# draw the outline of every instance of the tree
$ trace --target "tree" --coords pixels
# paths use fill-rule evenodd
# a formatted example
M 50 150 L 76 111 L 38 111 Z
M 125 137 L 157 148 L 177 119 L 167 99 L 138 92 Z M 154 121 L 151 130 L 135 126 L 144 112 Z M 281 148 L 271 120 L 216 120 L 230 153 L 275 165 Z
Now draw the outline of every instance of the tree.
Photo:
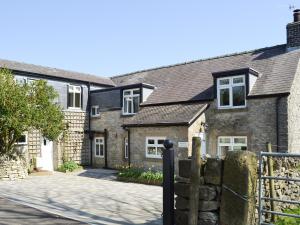
M 38 80 L 28 83 L 23 84 L 15 80 L 11 72 L 7 69 L 0 69 L 0 156 L 6 156 L 10 158 L 14 158 L 19 154 L 15 147 L 16 143 L 24 133 L 33 129 L 41 130 L 42 135 L 50 140 L 56 140 L 65 128 L 63 121 L 64 116 L 60 106 L 55 103 L 55 101 L 58 97 L 57 92 L 43 80 Z

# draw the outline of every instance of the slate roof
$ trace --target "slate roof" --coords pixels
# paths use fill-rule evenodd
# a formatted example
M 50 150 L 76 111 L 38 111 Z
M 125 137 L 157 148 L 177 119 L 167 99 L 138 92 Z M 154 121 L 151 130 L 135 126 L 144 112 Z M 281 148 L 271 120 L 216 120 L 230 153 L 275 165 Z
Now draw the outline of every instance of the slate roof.
M 116 86 L 110 78 L 103 77 L 82 73 L 70 71 L 54 68 L 47 67 L 30 64 L 7 60 L 0 59 L 0 67 L 18 71 L 26 72 L 45 75 L 53 77 L 70 79 L 75 80 L 89 82 L 95 84 L 112 86 Z
M 165 105 L 153 106 L 141 107 L 139 112 L 136 115 L 125 122 L 124 126 L 139 126 L 154 125 L 152 124 L 159 125 L 175 124 L 182 125 L 189 125 L 207 108 L 207 104 L 195 103 L 186 103 L 184 104 L 179 104 Z
M 300 50 L 296 50 L 289 52 L 286 51 L 286 45 L 279 45 L 277 46 L 239 53 L 201 60 L 174 65 L 151 69 L 118 76 L 112 77 L 113 82 L 118 86 L 136 83 L 148 83 L 157 87 L 147 100 L 143 105 L 151 104 L 176 102 L 196 100 L 209 100 L 213 99 L 213 80 L 212 73 L 230 70 L 234 70 L 244 68 L 251 68 L 259 72 L 260 74 L 249 96 L 271 95 L 290 92 L 291 87 L 297 69 L 300 56 Z

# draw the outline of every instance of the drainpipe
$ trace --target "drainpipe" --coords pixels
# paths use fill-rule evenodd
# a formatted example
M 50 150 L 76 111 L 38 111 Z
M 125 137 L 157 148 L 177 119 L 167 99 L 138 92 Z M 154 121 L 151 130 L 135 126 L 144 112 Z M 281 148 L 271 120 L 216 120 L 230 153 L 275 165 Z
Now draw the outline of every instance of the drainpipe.
M 280 139 L 279 134 L 279 103 L 282 97 L 277 97 L 276 100 L 276 137 L 277 141 L 276 139 L 277 145 L 277 152 L 279 152 L 279 144 L 280 140 L 278 139 Z
M 130 169 L 131 165 L 131 160 L 130 145 L 130 129 L 125 127 L 124 129 L 128 132 L 128 138 L 127 136 L 128 142 L 128 166 Z
M 93 166 L 93 137 L 91 129 L 91 102 L 90 85 L 90 81 L 88 84 L 88 97 L 87 106 L 88 110 L 87 108 L 88 116 L 88 129 L 90 144 L 90 166 Z
M 108 137 L 107 133 L 108 135 L 107 129 L 104 129 L 104 149 L 105 153 L 104 154 L 105 160 L 105 164 L 104 168 L 108 168 L 107 152 L 107 135 Z

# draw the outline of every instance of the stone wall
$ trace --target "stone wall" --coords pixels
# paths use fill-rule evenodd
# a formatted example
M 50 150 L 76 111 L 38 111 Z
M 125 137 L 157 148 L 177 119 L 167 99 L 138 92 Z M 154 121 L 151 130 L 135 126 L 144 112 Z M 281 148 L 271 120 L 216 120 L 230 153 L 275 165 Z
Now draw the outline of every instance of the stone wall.
M 192 138 L 197 134 L 199 134 L 202 123 L 206 122 L 205 121 L 205 113 L 203 113 L 193 124 L 189 126 L 188 131 L 188 140 L 189 144 L 188 151 L 188 156 L 191 156 L 192 154 Z
M 288 98 L 288 126 L 287 124 L 288 132 L 288 147 L 285 148 L 287 149 L 291 152 L 296 152 L 300 153 L 300 67 L 298 64 L 297 72 L 296 72 L 294 81 L 291 89 L 291 93 Z
M 146 169 L 151 168 L 161 170 L 162 168 L 162 159 L 146 158 L 146 137 L 164 137 L 169 138 L 174 142 L 175 156 L 176 154 L 175 161 L 177 162 L 178 158 L 186 158 L 188 155 L 188 148 L 178 148 L 178 142 L 188 142 L 189 138 L 188 126 L 165 126 L 163 127 L 132 127 L 128 128 L 130 131 L 130 149 L 131 165 L 139 167 L 143 167 Z M 125 159 L 124 152 L 124 140 L 128 135 L 128 131 L 121 126 L 132 117 L 123 116 L 121 110 L 111 110 L 109 111 L 101 112 L 100 117 L 92 118 L 91 124 L 91 128 L 94 133 L 94 137 L 103 137 L 105 128 L 107 131 L 107 153 L 108 167 L 113 168 L 121 166 L 128 166 L 128 159 Z M 93 146 L 93 166 L 98 167 L 104 167 L 104 158 L 95 157 L 94 148 L 94 143 Z M 193 131 L 197 130 L 194 125 Z
M 26 163 L 25 161 L 17 160 L 12 160 L 8 161 L 6 160 L 0 159 L 0 181 L 3 180 L 10 180 L 23 179 L 27 177 L 28 176 L 28 172 Z
M 208 159 L 207 162 L 203 162 L 201 172 L 199 191 L 199 205 L 198 224 L 205 225 L 215 225 L 219 224 L 220 203 L 221 195 L 221 180 L 222 168 L 223 160 L 212 159 Z M 188 225 L 189 201 L 189 187 L 190 185 L 189 180 L 190 176 L 191 160 L 179 160 L 179 175 L 176 179 L 174 190 L 176 195 L 175 214 L 175 225 Z
M 175 153 L 175 169 L 177 173 L 178 165 L 178 159 L 183 159 L 188 157 L 188 148 L 178 148 L 178 142 L 188 142 L 188 126 L 165 126 L 163 127 L 138 127 L 130 128 L 130 143 L 131 161 L 133 165 L 144 167 L 145 169 L 152 168 L 158 170 L 162 170 L 162 159 L 150 158 L 146 158 L 146 137 L 164 137 L 173 141 Z
M 93 137 L 104 137 L 104 130 L 107 129 L 107 151 L 108 167 L 113 168 L 120 166 L 124 166 L 128 164 L 127 160 L 124 156 L 124 138 L 127 137 L 127 132 L 122 126 L 127 119 L 130 118 L 121 115 L 121 110 L 111 110 L 109 111 L 101 112 L 100 116 L 91 119 L 91 130 L 95 133 Z M 93 166 L 97 167 L 101 167 L 105 166 L 103 158 L 95 157 L 94 140 L 93 141 Z
M 300 178 L 300 159 L 292 158 L 280 158 L 278 159 L 274 159 L 274 177 L 285 177 Z M 291 181 L 279 181 L 275 180 L 274 183 L 275 194 L 275 198 L 286 200 L 294 200 L 299 201 L 300 197 L 300 183 L 295 182 Z M 298 206 L 297 205 L 284 203 L 280 202 L 275 202 L 275 211 L 282 211 L 286 209 L 290 209 Z M 265 180 L 263 184 L 263 195 L 269 197 L 270 190 L 269 185 L 269 180 Z M 266 201 L 263 208 L 269 210 L 271 209 L 270 201 Z M 264 160 L 264 174 L 268 176 L 268 171 L 267 167 L 266 160 Z M 270 215 L 267 214 L 265 218 L 268 222 L 270 218 Z
M 254 153 L 247 151 L 236 151 L 228 153 L 225 159 L 208 158 L 206 161 L 202 161 L 200 177 L 199 195 L 198 222 L 199 225 L 254 225 L 255 221 L 255 201 L 257 173 L 257 159 Z M 174 189 L 176 197 L 175 210 L 175 225 L 182 225 L 188 224 L 189 209 L 190 187 L 191 159 L 179 160 L 179 174 L 176 178 Z
M 276 121 L 277 116 L 276 107 L 277 98 L 273 97 L 271 98 L 251 99 L 247 99 L 247 107 L 240 109 L 217 109 L 217 101 L 212 102 L 209 109 L 205 112 L 206 122 L 208 124 L 207 139 L 207 147 L 208 153 L 215 157 L 217 154 L 217 145 L 219 136 L 247 136 L 247 140 L 248 150 L 251 151 L 258 152 L 265 149 L 265 143 L 270 142 L 277 146 Z M 283 129 L 287 126 L 287 97 L 282 97 L 279 103 L 279 115 L 281 123 L 279 127 L 280 137 L 279 144 L 282 146 L 287 146 L 287 129 Z

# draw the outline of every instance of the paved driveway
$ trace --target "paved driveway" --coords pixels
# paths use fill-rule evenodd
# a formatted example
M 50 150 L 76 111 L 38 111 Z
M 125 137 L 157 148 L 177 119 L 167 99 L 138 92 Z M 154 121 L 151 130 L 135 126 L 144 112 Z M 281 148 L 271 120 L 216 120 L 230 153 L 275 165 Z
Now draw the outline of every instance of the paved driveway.
M 105 170 L 88 170 L 78 174 L 65 174 L 56 172 L 52 175 L 48 176 L 31 176 L 25 180 L 13 181 L 0 181 L 0 196 L 47 212 L 54 213 L 61 216 L 78 220 L 84 222 L 94 224 L 147 224 L 151 225 L 162 224 L 161 216 L 162 208 L 162 188 L 157 186 L 151 186 L 113 181 L 113 175 L 111 171 Z

